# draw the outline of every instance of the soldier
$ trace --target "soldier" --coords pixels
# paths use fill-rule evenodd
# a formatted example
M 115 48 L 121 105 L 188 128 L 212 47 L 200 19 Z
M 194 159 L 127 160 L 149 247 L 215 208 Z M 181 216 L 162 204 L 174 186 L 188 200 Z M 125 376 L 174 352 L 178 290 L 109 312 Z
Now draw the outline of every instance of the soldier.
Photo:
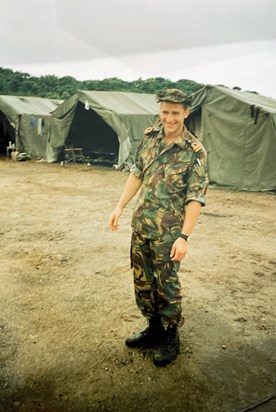
M 109 226 L 112 231 L 118 230 L 118 222 L 124 208 L 141 188 L 132 219 L 131 262 L 133 270 L 135 295 L 137 306 L 148 321 L 148 326 L 145 330 L 126 339 L 126 346 L 143 348 L 158 347 L 153 359 L 155 366 L 164 366 L 176 359 L 180 345 L 178 329 L 184 322 L 181 304 L 182 295 L 178 272 L 181 260 L 186 256 L 189 239 L 200 213 L 201 207 L 205 205 L 208 182 L 206 163 L 206 153 L 200 142 L 188 131 L 184 123 L 190 112 L 189 97 L 179 89 L 168 89 L 157 93 L 157 101 L 160 102 L 159 124 L 145 130 L 144 136 L 137 150 L 135 162 L 118 203 L 109 219 Z

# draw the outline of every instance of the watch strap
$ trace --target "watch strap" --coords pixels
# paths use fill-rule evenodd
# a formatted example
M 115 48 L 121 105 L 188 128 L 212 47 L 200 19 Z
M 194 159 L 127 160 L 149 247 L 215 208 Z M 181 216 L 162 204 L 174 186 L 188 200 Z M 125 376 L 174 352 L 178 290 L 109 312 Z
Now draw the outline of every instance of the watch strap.
M 188 236 L 184 234 L 181 233 L 179 236 L 181 238 L 187 241 L 187 243 L 190 239 L 190 236 Z

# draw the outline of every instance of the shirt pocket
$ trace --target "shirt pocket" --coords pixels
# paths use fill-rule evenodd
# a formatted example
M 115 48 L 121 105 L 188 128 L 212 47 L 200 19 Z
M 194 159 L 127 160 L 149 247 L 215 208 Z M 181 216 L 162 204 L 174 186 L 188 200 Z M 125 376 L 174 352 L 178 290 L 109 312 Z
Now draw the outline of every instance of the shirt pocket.
M 176 164 L 171 164 L 166 166 L 165 169 L 165 182 L 167 187 L 167 191 L 170 193 L 176 193 L 185 190 L 187 185 L 186 178 L 187 173 L 189 165 L 189 161 L 185 161 L 187 162 L 183 162 Z

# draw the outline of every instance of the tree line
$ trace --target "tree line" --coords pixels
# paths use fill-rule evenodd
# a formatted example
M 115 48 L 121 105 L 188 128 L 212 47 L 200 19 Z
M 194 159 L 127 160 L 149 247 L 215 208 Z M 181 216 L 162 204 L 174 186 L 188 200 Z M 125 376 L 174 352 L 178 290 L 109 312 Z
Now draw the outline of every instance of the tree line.
M 37 77 L 29 74 L 0 67 L 0 94 L 7 95 L 35 96 L 56 99 L 67 99 L 79 90 L 115 91 L 146 93 L 155 93 L 159 90 L 169 88 L 177 88 L 189 94 L 194 93 L 204 86 L 204 85 L 191 80 L 181 79 L 174 82 L 168 79 L 160 77 L 146 79 L 144 80 L 140 78 L 133 81 L 126 81 L 115 77 L 102 80 L 88 80 L 80 81 L 70 76 L 58 77 L 54 75 L 48 75 Z

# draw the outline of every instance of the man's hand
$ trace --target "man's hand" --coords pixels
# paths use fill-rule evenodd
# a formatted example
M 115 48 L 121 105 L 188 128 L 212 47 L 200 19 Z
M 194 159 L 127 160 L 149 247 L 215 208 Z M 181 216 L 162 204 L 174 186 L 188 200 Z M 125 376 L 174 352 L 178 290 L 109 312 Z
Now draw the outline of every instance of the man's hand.
M 110 230 L 115 231 L 117 231 L 119 227 L 118 222 L 122 214 L 123 210 L 123 208 L 117 205 L 110 216 L 109 221 L 109 226 Z
M 181 238 L 177 238 L 172 247 L 170 255 L 172 261 L 180 261 L 186 256 L 187 252 L 187 241 Z
M 121 196 L 117 205 L 110 216 L 109 221 L 109 228 L 113 231 L 117 231 L 119 227 L 118 222 L 122 214 L 124 208 L 139 190 L 142 184 L 142 180 L 139 179 L 139 178 L 132 174 L 130 174 L 125 185 L 123 192 Z

